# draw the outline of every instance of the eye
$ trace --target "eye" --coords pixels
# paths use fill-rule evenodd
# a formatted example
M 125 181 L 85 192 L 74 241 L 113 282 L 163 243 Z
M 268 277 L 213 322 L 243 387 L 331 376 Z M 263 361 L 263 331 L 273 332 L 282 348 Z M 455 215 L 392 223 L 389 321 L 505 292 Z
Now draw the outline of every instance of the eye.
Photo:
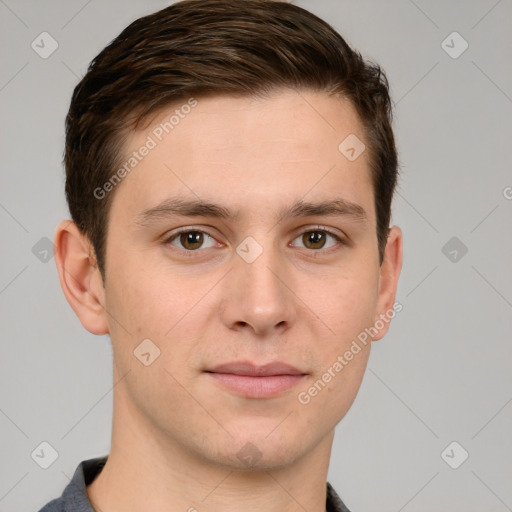
M 294 240 L 300 239 L 306 249 L 318 250 L 319 249 L 327 249 L 335 246 L 339 243 L 343 243 L 342 238 L 328 230 L 324 229 L 315 229 L 311 230 L 305 231 Z M 329 237 L 335 241 L 332 245 L 326 247 L 326 244 Z
M 208 234 L 203 231 L 197 230 L 192 230 L 188 229 L 190 230 L 185 230 L 175 233 L 165 240 L 166 245 L 168 243 L 176 246 L 175 241 L 179 243 L 181 246 L 177 246 L 188 251 L 195 251 L 199 249 L 204 243 L 206 239 L 210 239 L 212 243 L 206 248 L 215 246 L 215 240 Z
M 202 230 L 189 228 L 171 234 L 163 243 L 172 245 L 189 253 L 196 252 L 200 249 L 215 247 L 216 243 L 215 239 L 210 235 Z M 343 239 L 338 235 L 325 228 L 317 228 L 315 229 L 310 229 L 301 233 L 294 241 L 299 240 L 303 244 L 302 248 L 317 251 L 321 249 L 329 249 L 339 244 L 344 244 Z M 331 245 L 327 244 L 329 239 L 331 239 Z M 210 245 L 204 245 L 208 240 Z

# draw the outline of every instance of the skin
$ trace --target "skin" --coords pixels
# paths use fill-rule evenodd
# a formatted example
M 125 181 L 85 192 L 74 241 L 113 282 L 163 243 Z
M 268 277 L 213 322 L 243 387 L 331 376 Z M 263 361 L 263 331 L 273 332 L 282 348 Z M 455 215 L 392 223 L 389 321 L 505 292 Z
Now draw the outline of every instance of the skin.
M 279 90 L 266 98 L 200 97 L 195 108 L 116 187 L 110 215 L 106 251 L 106 282 L 103 286 L 91 246 L 72 221 L 62 221 L 55 234 L 56 258 L 62 290 L 84 327 L 94 334 L 110 333 L 114 357 L 114 408 L 111 452 L 105 468 L 86 490 L 97 511 L 111 512 L 188 510 L 209 511 L 325 511 L 327 475 L 335 427 L 347 413 L 361 384 L 372 343 L 368 344 L 305 406 L 296 397 L 319 379 L 365 328 L 372 326 L 381 314 L 392 311 L 402 260 L 402 232 L 398 226 L 391 227 L 383 264 L 379 265 L 373 190 L 369 172 L 368 149 L 352 163 L 337 148 L 350 133 L 365 141 L 364 130 L 352 105 L 345 100 L 310 91 Z M 260 364 L 276 361 L 289 363 L 307 374 L 301 383 L 273 398 L 247 398 L 224 388 L 203 371 L 216 365 L 243 359 Z M 211 201 L 241 212 L 237 218 L 168 216 L 144 227 L 136 223 L 137 215 L 171 196 Z M 368 219 L 363 221 L 347 216 L 311 216 L 276 220 L 276 212 L 298 200 L 317 202 L 340 197 L 364 207 Z M 132 133 L 126 144 L 126 155 L 142 146 L 151 130 L 175 111 L 176 105 L 158 114 L 149 127 Z M 147 337 L 160 349 L 160 356 L 148 367 L 135 357 L 133 351 Z M 250 235 L 264 250 L 252 264 L 241 258 L 235 249 Z M 179 237 L 166 243 L 177 227 L 206 232 L 198 250 Z M 346 241 L 342 244 L 329 235 L 324 242 L 308 242 L 311 231 L 318 232 L 317 226 L 333 231 Z M 236 454 L 249 442 L 259 453 L 250 469 Z M 388 322 L 372 341 L 382 338 L 387 333 Z

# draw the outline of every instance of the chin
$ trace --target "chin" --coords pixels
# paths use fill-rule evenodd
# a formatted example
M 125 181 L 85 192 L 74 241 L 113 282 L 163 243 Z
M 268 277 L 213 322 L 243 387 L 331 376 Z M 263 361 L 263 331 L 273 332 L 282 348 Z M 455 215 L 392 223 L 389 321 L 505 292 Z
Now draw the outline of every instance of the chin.
M 232 469 L 240 470 L 257 471 L 277 470 L 288 466 L 304 455 L 305 446 L 303 440 L 306 435 L 298 436 L 298 440 L 288 431 L 284 430 L 278 435 L 270 429 L 260 430 L 252 428 L 247 430 L 238 437 L 234 436 L 226 443 L 225 450 L 218 454 L 218 461 L 222 459 L 222 464 Z M 276 428 L 275 422 L 272 428 Z

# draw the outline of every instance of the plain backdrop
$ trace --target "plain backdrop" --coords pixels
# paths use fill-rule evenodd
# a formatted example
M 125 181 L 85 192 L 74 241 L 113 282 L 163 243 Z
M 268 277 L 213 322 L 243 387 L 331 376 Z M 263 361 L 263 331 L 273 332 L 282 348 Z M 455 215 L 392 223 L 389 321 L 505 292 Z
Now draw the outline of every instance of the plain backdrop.
M 512 511 L 512 264 L 512 58 L 512 3 L 508 0 L 453 1 L 399 0 L 313 0 L 295 2 L 330 22 L 364 56 L 380 63 L 388 74 L 395 106 L 395 128 L 402 173 L 394 204 L 393 220 L 404 232 L 404 263 L 397 296 L 403 306 L 385 338 L 374 345 L 367 372 L 355 404 L 337 428 L 328 479 L 353 512 Z M 31 1 L 1 0 L 0 5 L 0 40 L 3 53 L 0 79 L 1 143 L 0 219 L 2 230 L 0 297 L 2 327 L 0 401 L 0 511 L 6 512 L 34 511 L 60 494 L 80 461 L 109 453 L 112 406 L 111 342 L 107 336 L 94 336 L 85 331 L 62 295 L 49 242 L 59 221 L 69 216 L 64 196 L 63 147 L 65 117 L 73 89 L 85 72 L 90 60 L 132 20 L 166 6 L 164 1 L 109 0 Z M 46 441 L 59 455 L 48 469 L 41 468 L 30 455 Z M 42 38 L 59 47 L 45 59 L 31 45 Z

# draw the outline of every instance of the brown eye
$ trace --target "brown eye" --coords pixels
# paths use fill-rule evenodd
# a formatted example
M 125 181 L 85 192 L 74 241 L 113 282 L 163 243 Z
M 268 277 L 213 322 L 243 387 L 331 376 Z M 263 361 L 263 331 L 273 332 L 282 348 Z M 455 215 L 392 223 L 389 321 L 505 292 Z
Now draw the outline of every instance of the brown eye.
M 187 232 L 179 234 L 180 241 L 184 248 L 194 250 L 199 248 L 203 243 L 203 233 L 195 231 Z
M 209 235 L 203 231 L 195 230 L 189 230 L 187 231 L 183 231 L 176 233 L 167 239 L 166 242 L 188 251 L 195 251 L 201 248 L 204 244 L 206 240 L 210 239 L 212 243 L 208 247 L 213 247 L 215 243 L 214 239 Z M 179 245 L 178 245 L 174 242 L 179 242 Z
M 337 235 L 331 232 L 324 229 L 318 229 L 314 230 L 305 231 L 294 240 L 301 240 L 302 246 L 307 249 L 315 250 L 324 249 L 328 249 L 337 245 L 338 244 L 342 244 L 343 240 Z M 329 245 L 326 245 L 330 237 L 334 242 Z
M 307 232 L 302 235 L 302 239 L 306 247 L 310 249 L 321 249 L 325 245 L 326 239 L 326 235 L 324 232 L 316 231 L 310 231 L 312 232 Z

